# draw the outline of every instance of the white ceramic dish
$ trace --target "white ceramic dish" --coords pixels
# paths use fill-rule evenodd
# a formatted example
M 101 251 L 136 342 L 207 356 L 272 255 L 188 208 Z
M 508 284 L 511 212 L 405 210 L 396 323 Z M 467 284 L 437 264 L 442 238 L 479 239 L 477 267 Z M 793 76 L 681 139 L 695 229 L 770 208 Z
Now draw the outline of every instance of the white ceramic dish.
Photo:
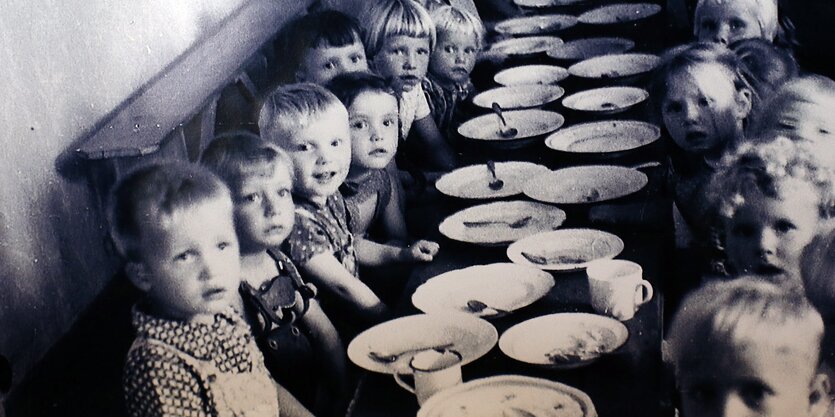
M 533 36 L 529 37 L 522 37 L 503 40 L 492 44 L 489 49 L 490 52 L 508 56 L 528 56 L 543 53 L 548 50 L 560 45 L 563 43 L 562 39 L 552 36 Z
M 619 87 L 610 87 L 598 88 L 579 92 L 566 97 L 562 101 L 563 106 L 572 110 L 598 114 L 613 114 L 625 111 L 645 101 L 649 95 L 647 91 L 641 88 L 617 86 Z
M 523 193 L 536 200 L 548 203 L 561 204 L 574 204 L 595 203 L 622 197 L 641 190 L 648 182 L 647 175 L 635 169 L 611 165 L 587 165 L 561 169 L 545 173 L 530 180 L 523 188 Z
M 347 355 L 353 363 L 369 371 L 384 373 L 410 373 L 408 363 L 415 354 L 421 351 L 437 348 L 457 351 L 462 357 L 462 365 L 472 362 L 490 351 L 497 341 L 497 331 L 490 323 L 473 315 L 464 313 L 446 313 L 429 315 L 423 314 L 402 317 L 379 324 L 362 332 L 351 341 L 347 349 Z M 374 357 L 396 355 L 396 361 L 382 361 Z
M 630 120 L 609 120 L 580 124 L 558 131 L 546 138 L 545 145 L 552 149 L 564 152 L 575 153 L 590 153 L 601 154 L 615 152 L 629 151 L 654 142 L 660 138 L 660 130 L 656 125 L 646 122 Z
M 628 340 L 628 331 L 625 325 L 614 319 L 600 315 L 584 313 L 558 313 L 534 318 L 515 325 L 503 333 L 499 341 L 500 350 L 511 358 L 531 364 L 562 369 L 568 369 L 587 365 L 621 347 Z
M 412 302 L 415 307 L 428 314 L 452 312 L 462 312 L 476 315 L 483 318 L 500 316 L 531 304 L 544 296 L 554 285 L 554 280 L 550 273 L 535 268 L 509 263 L 496 263 L 494 264 L 473 266 L 447 272 L 432 278 L 417 288 L 412 297 Z M 474 300 L 484 303 L 487 307 L 478 311 L 467 305 Z
M 505 245 L 530 235 L 557 229 L 567 219 L 564 211 L 554 206 L 537 202 L 523 201 L 501 201 L 474 206 L 460 211 L 446 218 L 439 226 L 439 231 L 445 236 L 454 240 L 488 246 Z
M 504 182 L 503 188 L 495 191 L 488 186 L 492 177 L 486 165 L 482 164 L 468 166 L 457 169 L 440 177 L 436 182 L 436 188 L 442 193 L 449 196 L 468 199 L 488 199 L 506 197 L 520 194 L 525 183 L 530 179 L 551 171 L 546 167 L 528 162 L 517 161 L 495 162 L 496 176 Z
M 521 140 L 528 139 L 553 132 L 561 127 L 565 120 L 563 116 L 555 112 L 538 109 L 524 109 L 522 110 L 511 110 L 503 112 L 507 125 L 518 130 L 517 134 L 511 137 L 506 137 L 501 134 L 502 124 L 498 116 L 492 113 L 481 115 L 467 121 L 458 127 L 458 133 L 465 138 L 497 144 L 510 145 Z
M 578 17 L 578 21 L 585 24 L 598 25 L 604 25 L 639 21 L 653 16 L 657 14 L 661 11 L 661 6 L 657 4 L 645 3 L 624 3 L 620 4 L 613 4 L 604 6 L 585 12 Z
M 518 375 L 502 375 L 473 380 L 441 392 L 430 398 L 418 411 L 417 417 L 507 417 L 511 416 L 562 417 L 597 417 L 595 407 L 587 394 L 575 388 L 556 382 L 544 379 Z
M 597 38 L 586 38 L 569 41 L 547 51 L 547 55 L 553 58 L 568 61 L 577 61 L 591 58 L 603 55 L 624 53 L 632 49 L 635 45 L 634 41 L 625 38 L 609 37 L 601 37 Z
M 537 107 L 556 101 L 565 93 L 564 89 L 555 85 L 543 85 L 535 87 L 528 85 L 519 85 L 494 88 L 482 92 L 473 97 L 473 104 L 482 108 L 491 109 L 493 103 L 497 103 L 504 109 L 519 109 Z
M 615 79 L 647 73 L 651 71 L 658 65 L 660 58 L 655 55 L 647 54 L 630 53 L 626 54 L 616 54 L 599 56 L 584 60 L 570 66 L 568 70 L 571 75 L 582 78 L 597 79 Z
M 541 15 L 527 16 L 508 19 L 497 23 L 493 28 L 497 33 L 505 35 L 541 35 L 555 32 L 569 28 L 577 24 L 577 17 L 563 14 L 549 14 L 547 15 Z
M 544 84 L 545 85 L 555 85 L 569 76 L 568 71 L 564 68 L 552 65 L 525 65 L 511 68 L 500 71 L 494 75 L 494 81 L 499 84 L 505 86 L 528 85 Z
M 507 256 L 512 262 L 545 270 L 562 271 L 570 271 L 583 269 L 592 261 L 600 259 L 611 259 L 618 255 L 624 248 L 623 241 L 615 235 L 595 229 L 560 229 L 527 237 L 511 244 L 507 250 Z

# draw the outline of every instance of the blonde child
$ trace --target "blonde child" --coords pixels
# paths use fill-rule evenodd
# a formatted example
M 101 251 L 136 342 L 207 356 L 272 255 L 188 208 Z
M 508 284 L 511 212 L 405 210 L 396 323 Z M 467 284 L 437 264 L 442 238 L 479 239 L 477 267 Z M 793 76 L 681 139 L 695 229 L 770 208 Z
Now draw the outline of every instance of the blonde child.
M 282 150 L 254 135 L 242 132 L 225 135 L 214 140 L 202 154 L 201 163 L 222 178 L 231 191 L 234 204 L 235 223 L 240 249 L 242 275 L 241 292 L 250 323 L 255 330 L 258 344 L 265 356 L 266 363 L 274 378 L 309 406 L 315 405 L 320 414 L 340 414 L 334 408 L 343 410 L 348 395 L 344 347 L 333 325 L 314 298 L 316 289 L 303 281 L 292 261 L 279 248 L 292 230 L 294 221 L 294 205 L 292 199 L 292 163 Z
M 673 321 L 669 338 L 671 355 L 681 402 L 681 416 L 688 417 L 737 416 L 822 417 L 827 412 L 829 382 L 826 375 L 818 372 L 823 323 L 819 314 L 799 292 L 792 292 L 769 282 L 751 276 L 734 280 L 711 282 L 687 296 Z
M 141 168 L 120 181 L 110 198 L 109 217 L 112 237 L 120 253 L 126 258 L 127 275 L 146 296 L 134 307 L 133 322 L 137 336 L 127 356 L 123 381 L 128 412 L 133 416 L 189 415 L 199 416 L 266 415 L 284 415 L 309 416 L 309 412 L 288 393 L 271 379 L 248 326 L 232 307 L 241 307 L 237 289 L 240 282 L 240 261 L 233 217 L 233 206 L 229 190 L 217 177 L 201 168 L 181 163 L 168 163 Z
M 792 48 L 795 43 L 792 24 L 787 18 L 778 16 L 778 0 L 698 0 L 694 15 L 694 34 L 697 41 L 715 42 L 728 45 L 742 39 L 761 38 L 785 48 Z
M 279 33 L 275 41 L 277 56 L 283 60 L 279 67 L 278 84 L 285 84 L 297 82 L 310 82 L 324 84 L 337 75 L 349 72 L 369 70 L 361 35 L 361 29 L 353 18 L 334 10 L 323 10 L 301 16 L 286 24 Z
M 412 0 L 378 0 L 373 3 L 364 20 L 366 25 L 365 38 L 366 52 L 373 70 L 388 81 L 400 98 L 399 107 L 400 139 L 405 140 L 414 126 L 416 140 L 403 143 L 407 147 L 408 159 L 419 166 L 435 170 L 444 170 L 454 168 L 456 160 L 455 153 L 449 145 L 432 117 L 429 105 L 423 91 L 422 83 L 426 76 L 432 51 L 436 40 L 435 27 L 427 11 L 418 3 Z
M 835 191 L 832 171 L 822 167 L 814 155 L 804 146 L 784 138 L 778 138 L 768 143 L 745 143 L 737 152 L 726 157 L 717 171 L 711 187 L 713 196 L 720 213 L 724 252 L 730 275 L 756 274 L 793 287 L 801 287 L 800 258 L 804 248 L 830 221 L 835 205 Z
M 485 30 L 481 21 L 477 16 L 451 6 L 442 6 L 432 11 L 431 16 L 436 28 L 437 43 L 430 57 L 428 78 L 423 82 L 423 88 L 427 96 L 432 116 L 440 130 L 448 136 L 455 131 L 455 124 L 461 122 L 459 114 L 460 104 L 466 102 L 475 91 L 470 76 L 483 45 Z
M 345 202 L 338 190 L 347 177 L 351 159 L 350 131 L 347 110 L 332 93 L 315 84 L 303 83 L 280 87 L 268 97 L 260 111 L 259 124 L 262 137 L 278 145 L 287 152 L 293 162 L 294 172 L 293 192 L 296 209 L 294 228 L 285 245 L 293 262 L 300 267 L 304 275 L 321 289 L 323 306 L 333 321 L 346 320 L 346 325 L 337 324 L 342 333 L 351 328 L 356 330 L 383 320 L 389 316 L 389 310 L 359 277 L 354 237 L 348 228 Z M 400 252 L 392 250 L 382 254 L 392 259 L 396 258 Z

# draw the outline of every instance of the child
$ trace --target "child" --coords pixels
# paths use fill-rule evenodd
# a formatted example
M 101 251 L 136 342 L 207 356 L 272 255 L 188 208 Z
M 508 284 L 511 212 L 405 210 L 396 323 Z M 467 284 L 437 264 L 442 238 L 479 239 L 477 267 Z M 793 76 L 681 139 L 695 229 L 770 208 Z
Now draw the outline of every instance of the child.
M 126 270 L 133 283 L 145 293 L 145 299 L 134 307 L 133 320 L 137 335 L 127 357 L 124 380 L 128 412 L 134 416 L 165 415 L 278 415 L 280 406 L 281 415 L 311 415 L 293 397 L 272 381 L 246 324 L 231 307 L 240 305 L 237 289 L 240 282 L 240 261 L 233 217 L 233 206 L 229 191 L 217 177 L 198 167 L 182 164 L 170 163 L 140 168 L 120 182 L 112 194 L 109 212 L 112 237 L 119 251 L 127 260 Z
M 711 282 L 686 297 L 673 322 L 670 335 L 670 348 L 678 389 L 681 395 L 681 414 L 686 417 L 739 416 L 822 417 L 827 410 L 829 381 L 825 374 L 817 373 L 823 324 L 820 316 L 802 295 L 753 277 Z
M 772 43 L 777 39 L 779 43 L 785 37 L 779 24 L 777 0 L 699 0 L 695 8 L 694 23 L 694 35 L 698 41 L 715 42 L 728 45 L 738 40 L 752 38 L 762 38 Z
M 765 101 L 786 82 L 798 75 L 798 65 L 791 53 L 761 38 L 750 38 L 735 42 L 729 47 L 737 56 L 741 64 L 742 74 L 752 87 L 756 95 L 761 101 Z
M 823 230 L 835 207 L 835 194 L 832 171 L 824 168 L 807 148 L 784 137 L 765 143 L 745 143 L 737 152 L 726 157 L 717 171 L 711 186 L 713 197 L 722 217 L 725 256 L 730 275 L 757 274 L 790 286 L 802 287 L 800 279 L 800 257 L 804 248 L 819 231 Z
M 426 76 L 430 57 L 435 44 L 435 28 L 427 11 L 418 3 L 412 0 L 379 0 L 372 5 L 365 20 L 367 24 L 365 43 L 367 55 L 376 73 L 388 80 L 400 98 L 400 139 L 405 140 L 414 125 L 418 140 L 406 142 L 407 151 L 412 162 L 422 167 L 437 170 L 447 170 L 455 167 L 455 154 L 445 139 L 432 118 L 430 109 L 422 88 L 422 82 Z
M 291 195 L 292 185 L 292 163 L 284 152 L 254 135 L 240 132 L 216 138 L 203 153 L 201 163 L 221 177 L 232 192 L 236 227 L 240 249 L 242 274 L 241 293 L 259 344 L 272 375 L 298 397 L 307 403 L 312 403 L 312 393 L 319 380 L 319 397 L 315 402 L 320 410 L 339 407 L 347 397 L 346 364 L 343 346 L 334 326 L 313 297 L 315 293 L 308 284 L 304 284 L 293 263 L 279 248 L 292 230 L 294 219 L 294 206 Z M 300 333 L 297 324 L 304 333 Z
M 283 60 L 279 67 L 278 84 L 287 84 L 297 82 L 312 82 L 322 85 L 337 75 L 344 73 L 369 70 L 361 35 L 361 31 L 356 21 L 350 17 L 334 10 L 323 10 L 300 16 L 283 27 L 276 40 L 277 55 Z
M 434 10 L 431 15 L 436 28 L 437 44 L 430 57 L 428 78 L 423 82 L 423 88 L 427 96 L 432 116 L 440 130 L 449 137 L 455 130 L 454 122 L 461 122 L 457 113 L 460 104 L 467 101 L 474 91 L 470 76 L 483 43 L 485 30 L 479 18 L 465 11 L 449 6 L 444 6 Z
M 773 95 L 758 118 L 755 129 L 757 136 L 767 139 L 778 135 L 806 143 L 813 148 L 816 155 L 827 168 L 835 169 L 835 120 L 832 116 L 835 112 L 835 82 L 828 78 L 818 75 L 806 75 L 788 82 Z
M 304 83 L 280 87 L 267 98 L 260 112 L 259 127 L 263 138 L 277 144 L 287 152 L 293 162 L 294 172 L 293 192 L 296 205 L 295 225 L 286 243 L 291 258 L 307 277 L 323 291 L 321 303 L 333 320 L 345 319 L 349 322 L 338 326 L 343 334 L 383 320 L 389 315 L 388 309 L 370 289 L 359 279 L 353 234 L 348 230 L 345 203 L 338 189 L 347 176 L 351 158 L 350 134 L 347 110 L 332 93 L 315 84 Z M 398 256 L 393 251 L 385 254 L 391 257 Z

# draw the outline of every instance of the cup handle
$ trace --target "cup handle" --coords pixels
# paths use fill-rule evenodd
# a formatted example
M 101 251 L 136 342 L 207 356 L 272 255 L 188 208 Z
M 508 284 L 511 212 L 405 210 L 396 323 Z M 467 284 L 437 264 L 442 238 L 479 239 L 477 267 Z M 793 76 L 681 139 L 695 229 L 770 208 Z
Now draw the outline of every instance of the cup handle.
M 416 393 L 415 388 L 410 385 L 401 378 L 401 374 L 396 372 L 393 375 L 393 376 L 397 384 L 406 390 L 413 394 L 415 394 Z
M 654 294 L 653 288 L 650 283 L 646 280 L 642 280 L 636 289 L 636 297 L 637 305 L 640 306 L 650 301 Z M 644 290 L 646 291 L 646 295 L 644 295 Z

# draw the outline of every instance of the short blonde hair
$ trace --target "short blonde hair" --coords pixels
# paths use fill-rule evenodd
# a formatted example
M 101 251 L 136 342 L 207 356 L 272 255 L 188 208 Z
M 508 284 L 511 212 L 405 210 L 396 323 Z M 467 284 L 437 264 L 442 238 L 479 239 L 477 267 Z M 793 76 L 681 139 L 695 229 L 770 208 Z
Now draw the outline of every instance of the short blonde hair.
M 775 348 L 807 359 L 814 371 L 819 359 L 824 327 L 822 318 L 800 291 L 788 289 L 754 276 L 748 276 L 729 280 L 720 280 L 709 282 L 691 293 L 684 299 L 673 320 L 669 338 L 671 356 L 677 372 L 691 368 L 699 363 L 705 352 L 732 352 L 752 344 L 770 344 Z
M 436 35 L 438 39 L 444 38 L 450 33 L 461 33 L 474 36 L 478 48 L 482 48 L 484 39 L 486 32 L 483 24 L 480 18 L 464 10 L 451 6 L 444 6 L 434 9 L 431 13 L 431 17 L 436 28 Z
M 235 131 L 222 134 L 214 139 L 201 155 L 200 163 L 220 177 L 227 185 L 234 195 L 238 193 L 244 181 L 254 177 L 272 177 L 277 166 L 282 166 L 289 172 L 292 181 L 294 173 L 292 160 L 285 152 L 274 144 L 263 140 L 250 132 L 242 131 Z
M 823 76 L 815 74 L 809 74 L 792 79 L 783 84 L 770 98 L 755 121 L 754 135 L 769 139 L 769 123 L 775 121 L 776 117 L 781 111 L 792 103 L 804 102 L 827 107 L 835 114 L 835 81 Z
M 731 1 L 742 2 L 757 20 L 762 36 L 769 41 L 773 41 L 780 30 L 778 12 L 778 4 L 777 0 L 699 0 L 695 9 L 694 16 L 694 33 L 698 38 L 700 27 L 699 22 L 701 18 L 701 13 L 705 5 L 709 3 L 714 3 L 721 6 L 723 4 Z
M 429 38 L 430 50 L 434 49 L 436 41 L 436 33 L 435 26 L 427 10 L 414 0 L 377 0 L 371 7 L 363 20 L 367 25 L 365 33 L 366 56 L 371 60 L 382 50 L 388 38 L 395 36 L 406 36 L 418 38 Z
M 324 112 L 335 106 L 342 106 L 337 97 L 323 87 L 312 83 L 297 83 L 278 87 L 267 97 L 261 107 L 258 120 L 261 137 L 282 147 L 286 140 L 290 138 L 295 131 L 306 128 Z

